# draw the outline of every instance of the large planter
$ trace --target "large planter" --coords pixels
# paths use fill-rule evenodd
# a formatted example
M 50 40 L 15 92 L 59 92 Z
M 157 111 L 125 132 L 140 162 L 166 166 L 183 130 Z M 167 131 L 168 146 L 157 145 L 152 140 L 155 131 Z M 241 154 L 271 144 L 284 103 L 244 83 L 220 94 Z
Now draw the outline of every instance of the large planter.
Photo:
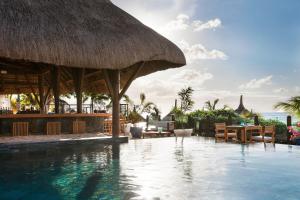
M 141 138 L 142 136 L 142 132 L 143 128 L 137 127 L 131 127 L 130 130 L 130 132 L 132 136 L 132 138 Z
M 133 124 L 129 123 L 127 124 L 125 124 L 124 130 L 124 134 L 125 136 L 129 136 L 131 134 L 130 130 L 132 126 L 133 128 Z
M 178 137 L 191 137 L 192 133 L 193 133 L 193 129 L 175 129 L 174 132 L 175 136 Z

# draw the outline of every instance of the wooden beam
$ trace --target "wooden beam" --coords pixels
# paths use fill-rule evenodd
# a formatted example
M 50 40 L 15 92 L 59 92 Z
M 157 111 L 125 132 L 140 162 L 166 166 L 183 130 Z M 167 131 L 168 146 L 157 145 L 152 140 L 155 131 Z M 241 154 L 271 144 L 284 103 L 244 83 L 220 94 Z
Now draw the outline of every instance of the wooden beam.
M 30 82 L 29 78 L 26 74 L 24 75 L 26 79 L 28 84 L 29 84 L 32 94 L 33 94 L 36 101 L 40 106 L 40 101 L 37 95 L 34 87 L 32 87 L 34 86 L 30 84 Z
M 102 74 L 102 70 L 97 70 L 97 71 L 86 74 L 85 73 L 85 78 L 89 78 L 95 75 L 99 75 Z
M 129 87 L 140 71 L 143 67 L 145 63 L 146 62 L 142 62 L 133 73 L 126 83 L 119 95 L 119 99 L 121 99 L 124 94 L 125 94 Z
M 113 98 L 114 98 L 113 95 L 114 97 L 114 92 L 112 84 L 110 75 L 110 71 L 113 71 L 111 70 L 103 69 L 104 78 L 106 83 L 106 86 L 109 92 L 112 97 Z
M 45 106 L 45 98 L 44 83 L 44 78 L 43 74 L 39 74 L 41 75 L 38 75 L 38 84 L 39 96 L 40 100 L 39 102 L 40 110 L 40 114 L 44 114 L 46 113 Z
M 61 68 L 59 67 L 55 67 L 57 66 L 53 67 L 52 74 L 52 86 L 54 98 L 55 109 L 55 113 L 58 114 L 59 114 L 59 109 L 60 101 L 59 96 L 60 98 L 60 84 Z
M 84 77 L 85 69 L 79 68 L 74 68 L 73 70 L 72 68 L 72 73 L 73 77 L 75 90 L 77 102 L 77 113 L 82 113 L 82 92 L 84 81 Z

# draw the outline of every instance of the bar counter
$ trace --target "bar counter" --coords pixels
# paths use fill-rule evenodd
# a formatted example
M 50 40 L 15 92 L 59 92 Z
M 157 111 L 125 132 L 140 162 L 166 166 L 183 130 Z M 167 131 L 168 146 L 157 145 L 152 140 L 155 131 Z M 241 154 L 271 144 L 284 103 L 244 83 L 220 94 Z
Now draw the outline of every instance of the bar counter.
M 62 134 L 71 134 L 73 130 L 72 131 L 73 126 L 73 122 L 77 120 L 84 121 L 86 122 L 86 133 L 92 133 L 103 132 L 104 119 L 111 117 L 111 114 L 105 113 L 96 113 L 92 114 L 20 114 L 0 115 L 0 136 L 8 136 L 12 135 L 12 128 L 14 122 L 29 122 L 29 135 L 46 135 L 47 122 L 61 122 L 61 130 Z

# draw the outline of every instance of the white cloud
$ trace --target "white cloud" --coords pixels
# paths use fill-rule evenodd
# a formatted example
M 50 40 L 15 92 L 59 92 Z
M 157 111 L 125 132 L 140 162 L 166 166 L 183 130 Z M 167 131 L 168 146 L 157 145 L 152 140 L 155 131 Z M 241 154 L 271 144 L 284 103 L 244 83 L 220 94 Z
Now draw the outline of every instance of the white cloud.
M 211 80 L 213 77 L 214 76 L 210 73 L 206 72 L 202 72 L 199 70 L 183 69 L 185 70 L 183 70 L 176 74 L 172 77 L 172 81 L 179 81 L 187 85 L 195 85 L 200 86 L 205 82 L 208 80 Z
M 273 92 L 276 93 L 284 93 L 288 92 L 288 89 L 284 88 L 276 88 L 278 89 L 274 89 Z
M 196 32 L 208 29 L 212 29 L 214 30 L 217 28 L 221 27 L 222 23 L 220 19 L 218 18 L 212 19 L 206 22 L 203 22 L 199 20 L 191 21 L 189 16 L 185 14 L 181 14 L 177 16 L 175 20 L 170 21 L 164 28 L 167 32 L 175 31 L 176 30 L 184 30 L 191 29 Z
M 216 28 L 221 27 L 222 23 L 220 19 L 218 18 L 214 19 L 208 21 L 204 23 L 202 21 L 196 20 L 198 21 L 193 21 L 192 26 L 194 27 L 194 31 L 201 31 L 207 29 L 211 29 L 215 30 Z
M 272 84 L 272 78 L 273 76 L 271 75 L 260 79 L 253 79 L 251 80 L 247 83 L 243 84 L 238 87 L 241 89 L 257 89 L 263 87 L 261 86 L 270 85 Z
M 176 17 L 176 20 L 174 20 L 170 22 L 166 25 L 166 29 L 169 31 L 178 30 L 186 30 L 189 26 L 189 16 L 182 14 L 181 14 Z
M 181 68 L 179 69 L 173 69 L 162 72 L 159 73 L 159 76 L 153 74 L 146 77 L 139 78 L 134 81 L 132 85 L 129 89 L 127 93 L 135 102 L 138 102 L 139 95 L 142 91 L 147 95 L 147 99 L 156 103 L 157 103 L 160 108 L 164 114 L 168 113 L 171 108 L 173 101 L 177 98 L 177 94 L 180 89 L 190 86 L 197 91 L 202 89 L 205 83 L 213 79 L 213 75 L 208 72 L 196 69 L 189 69 Z M 196 98 L 196 91 L 195 93 L 195 100 Z
M 182 41 L 178 44 L 179 46 L 185 54 L 186 58 L 187 58 L 188 62 L 192 62 L 196 60 L 210 60 L 214 59 L 227 60 L 228 58 L 228 56 L 223 52 L 219 50 L 213 49 L 214 50 L 209 50 L 201 44 L 190 45 L 190 44 L 185 41 Z

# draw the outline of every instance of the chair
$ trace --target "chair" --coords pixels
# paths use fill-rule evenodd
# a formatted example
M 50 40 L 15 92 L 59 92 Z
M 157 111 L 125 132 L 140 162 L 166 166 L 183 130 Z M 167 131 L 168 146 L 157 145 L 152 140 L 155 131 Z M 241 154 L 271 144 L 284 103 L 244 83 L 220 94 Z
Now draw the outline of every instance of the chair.
M 254 141 L 258 141 L 262 140 L 263 142 L 263 131 L 262 126 L 248 126 L 250 127 L 246 127 L 250 130 L 250 142 L 252 143 Z
M 229 139 L 233 140 L 234 138 L 237 142 L 238 138 L 238 133 L 237 135 L 238 131 L 235 129 L 226 128 L 226 134 L 227 132 L 226 137 L 227 142 Z
M 61 134 L 61 122 L 47 122 L 47 135 L 57 135 Z
M 103 130 L 105 134 L 112 135 L 112 120 L 106 120 L 105 119 L 104 124 Z
M 73 134 L 81 134 L 86 132 L 86 123 L 85 121 L 81 121 L 75 120 L 77 121 L 73 121 Z
M 215 123 L 215 139 L 217 140 L 221 138 L 222 139 L 226 140 L 227 136 L 226 135 L 226 124 L 224 123 Z
M 215 123 L 215 136 L 216 140 L 222 138 L 220 139 L 225 139 L 223 140 L 228 141 L 228 139 L 231 139 L 236 138 L 237 140 L 237 131 L 229 128 L 229 130 L 226 126 L 226 123 Z
M 29 133 L 28 128 L 29 130 L 29 123 L 27 122 L 13 122 L 13 136 L 26 136 L 30 135 L 27 133 Z
M 263 131 L 261 131 L 261 134 L 257 136 L 252 136 L 251 142 L 252 140 L 256 141 L 261 142 L 267 143 L 265 142 L 270 142 L 274 144 L 275 142 L 275 126 L 273 125 L 269 126 L 265 126 Z M 270 136 L 265 136 L 268 135 Z

